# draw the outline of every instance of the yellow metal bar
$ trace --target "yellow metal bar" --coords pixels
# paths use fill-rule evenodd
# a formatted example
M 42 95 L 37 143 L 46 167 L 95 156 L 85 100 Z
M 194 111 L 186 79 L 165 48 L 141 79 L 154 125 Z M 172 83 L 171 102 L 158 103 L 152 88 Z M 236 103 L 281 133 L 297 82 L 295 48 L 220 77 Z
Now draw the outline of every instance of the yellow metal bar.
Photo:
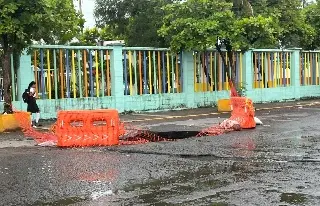
M 264 63 L 264 54 L 262 51 L 261 56 L 261 84 L 260 82 L 261 88 L 264 88 L 264 70 L 265 72 Z
M 75 61 L 74 56 L 75 58 L 75 54 L 74 50 L 72 50 L 72 54 L 71 58 L 72 62 L 72 85 L 74 98 L 76 98 L 76 78 L 75 65 Z
M 194 62 L 193 60 L 194 64 L 194 88 L 195 92 L 198 92 L 197 82 L 196 77 L 197 63 L 196 62 L 197 58 L 195 53 L 193 56 L 194 58 Z
M 242 58 L 242 54 L 240 51 L 240 57 L 239 55 L 240 59 L 240 85 L 241 87 L 244 86 L 243 83 L 243 65 L 242 67 L 243 62 Z
M 222 76 L 223 74 L 222 67 L 222 63 L 221 65 L 222 61 L 220 55 L 218 55 L 218 64 L 219 78 L 218 90 L 221 91 L 223 88 L 223 84 L 224 84 Z
M 268 64 L 268 79 L 267 84 L 269 87 L 273 87 L 273 85 L 269 85 L 270 82 L 272 82 L 271 79 L 272 72 L 271 71 L 271 55 L 269 52 L 267 56 Z
M 273 82 L 274 87 L 277 87 L 277 53 L 274 53 L 273 58 L 274 63 L 273 61 L 274 68 L 273 75 L 273 80 L 274 84 Z
M 106 52 L 106 76 L 107 92 L 107 96 L 110 96 L 111 95 L 110 86 L 110 72 L 109 57 L 109 53 L 107 49 Z
M 176 83 L 177 93 L 181 92 L 180 91 L 179 82 L 179 68 L 178 59 L 178 55 L 176 55 L 176 73 L 175 77 L 176 79 Z
M 210 84 L 211 82 L 211 86 L 210 90 L 212 93 L 213 89 L 213 78 L 214 80 L 213 75 L 213 54 L 214 53 L 210 52 L 210 68 L 211 80 Z
M 132 69 L 132 52 L 130 51 L 128 51 L 129 59 L 128 58 L 129 62 L 129 71 L 130 85 L 130 95 L 133 95 L 133 84 Z
M 283 86 L 283 68 L 284 70 L 283 65 L 283 55 L 281 52 L 280 57 L 280 85 Z
M 167 57 L 167 77 L 168 89 L 168 93 L 170 93 L 171 86 L 170 77 L 170 64 L 169 53 L 168 51 L 166 55 Z
M 226 81 L 225 83 L 223 79 L 223 88 L 226 90 L 228 90 L 228 84 L 229 86 L 228 81 L 229 78 L 226 71 L 229 70 L 229 68 L 225 68 L 225 72 L 226 72 L 225 77 Z M 225 56 L 225 62 L 227 66 L 228 64 L 228 59 L 229 61 L 228 54 L 226 51 Z
M 148 60 L 149 66 L 148 64 L 149 74 L 148 73 L 149 81 L 149 94 L 152 94 L 152 72 L 151 68 L 152 70 L 151 63 L 151 51 L 148 51 Z
M 47 53 L 47 79 L 48 95 L 49 99 L 51 99 L 51 76 L 50 61 L 50 51 L 48 48 Z
M 307 55 L 305 52 L 304 65 L 304 72 L 305 76 L 304 74 L 305 78 L 305 85 L 308 85 L 307 78 L 307 62 L 306 57 L 307 59 Z
M 312 76 L 313 78 L 312 72 L 313 68 L 312 67 L 312 53 L 309 53 L 309 84 L 312 85 Z
M 279 53 L 277 53 L 278 57 L 278 79 L 277 77 L 278 81 L 278 85 L 281 86 L 281 80 L 280 82 L 281 78 L 281 63 L 282 59 L 281 58 L 281 54 Z
M 318 73 L 319 75 L 318 70 L 319 72 L 319 67 L 318 62 L 319 64 L 318 59 L 318 53 L 316 53 L 316 85 L 319 85 L 319 78 Z
M 202 59 L 200 56 L 200 60 L 202 63 L 202 67 L 200 67 L 201 71 L 202 83 L 202 91 L 205 92 L 207 91 L 206 82 L 207 84 L 205 77 L 205 69 L 204 71 L 205 63 L 205 51 L 202 55 Z
M 309 80 L 311 80 L 311 68 L 312 70 L 311 65 L 312 65 L 311 58 L 311 53 L 308 53 L 308 85 L 311 85 L 313 83 Z
M 83 64 L 84 72 L 83 70 L 84 79 L 85 95 L 85 97 L 88 97 L 88 83 L 87 68 L 87 57 L 86 50 L 84 50 L 83 53 Z
M 39 87 L 38 82 L 38 75 L 37 60 L 37 52 L 35 49 L 34 56 L 34 73 L 36 85 L 36 97 L 38 97 L 38 85 Z
M 44 80 L 45 88 L 46 86 L 45 91 L 47 91 L 48 93 L 49 88 L 48 81 L 49 83 L 48 78 L 49 78 L 48 71 L 48 64 L 47 66 L 47 71 L 46 72 L 44 71 L 45 76 Z M 47 57 L 47 64 L 50 62 L 50 58 L 48 62 L 48 55 Z M 47 51 L 47 56 L 48 54 L 48 49 Z
M 254 58 L 254 88 L 257 88 L 258 86 L 259 85 L 255 83 L 258 82 L 258 69 L 257 64 L 258 66 L 257 61 L 257 53 L 255 53 Z
M 140 84 L 139 91 L 140 93 L 138 94 L 142 95 L 143 94 L 143 90 L 142 81 L 143 81 L 142 76 L 142 56 L 141 51 L 139 51 L 138 56 L 139 73 L 139 80 Z
M 98 53 L 96 49 L 95 52 L 95 64 L 96 76 L 95 74 L 96 78 L 96 96 L 99 97 L 100 90 L 99 79 L 99 72 L 98 57 Z
M 64 72 L 63 57 L 63 52 L 61 48 L 59 52 L 60 68 L 60 84 L 61 98 L 64 98 Z
M 159 87 L 158 90 L 159 88 L 159 93 L 162 93 L 162 89 L 161 74 L 161 54 L 159 50 L 158 53 L 158 79 L 159 85 L 158 83 Z
M 286 56 L 286 85 L 289 85 L 289 63 L 288 56 L 289 58 L 289 54 L 287 51 Z
M 229 90 L 229 82 L 228 73 L 227 72 L 225 73 L 226 77 L 225 90 Z

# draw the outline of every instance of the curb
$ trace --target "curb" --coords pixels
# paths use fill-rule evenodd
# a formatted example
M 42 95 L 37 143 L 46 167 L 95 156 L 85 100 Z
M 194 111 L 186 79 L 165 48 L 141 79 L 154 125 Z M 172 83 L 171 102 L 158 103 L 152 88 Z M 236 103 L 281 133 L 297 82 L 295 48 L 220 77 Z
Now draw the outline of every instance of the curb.
M 172 116 L 153 118 L 148 118 L 136 120 L 132 120 L 124 121 L 124 123 L 144 122 L 149 121 L 163 120 L 170 119 L 176 119 L 190 117 L 202 117 L 214 115 L 224 114 L 228 114 L 231 112 L 213 112 L 215 113 L 198 114 L 179 116 Z M 290 106 L 283 106 L 271 107 L 255 109 L 255 111 L 273 110 L 280 109 L 296 108 L 300 107 L 309 106 L 313 106 L 320 105 L 319 101 L 314 103 L 303 104 L 299 104 Z

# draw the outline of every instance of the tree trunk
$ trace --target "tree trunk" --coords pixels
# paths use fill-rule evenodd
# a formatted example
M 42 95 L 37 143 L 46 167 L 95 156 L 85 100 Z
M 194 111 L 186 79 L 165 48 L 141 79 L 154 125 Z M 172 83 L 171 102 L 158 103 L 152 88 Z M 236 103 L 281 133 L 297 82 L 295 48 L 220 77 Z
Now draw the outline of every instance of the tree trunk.
M 4 112 L 8 113 L 12 113 L 11 106 L 8 105 L 11 105 L 11 78 L 10 59 L 10 54 L 8 51 L 4 51 L 4 53 L 2 56 L 2 62 L 3 80 L 3 89 L 4 101 L 5 105 L 4 108 Z

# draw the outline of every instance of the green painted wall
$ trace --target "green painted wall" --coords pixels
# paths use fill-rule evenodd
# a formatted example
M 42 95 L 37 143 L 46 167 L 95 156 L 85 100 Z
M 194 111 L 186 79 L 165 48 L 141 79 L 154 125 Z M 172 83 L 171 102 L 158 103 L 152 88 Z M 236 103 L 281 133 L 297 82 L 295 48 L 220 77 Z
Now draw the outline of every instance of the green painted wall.
M 229 91 L 207 92 L 194 92 L 194 65 L 192 52 L 183 52 L 182 57 L 183 79 L 183 93 L 167 94 L 140 95 L 126 96 L 123 91 L 123 82 L 122 45 L 116 45 L 112 47 L 111 60 L 111 81 L 112 97 L 88 98 L 50 100 L 37 100 L 42 114 L 43 119 L 55 118 L 58 110 L 88 110 L 108 108 L 116 108 L 121 112 L 136 111 L 159 110 L 164 110 L 182 108 L 194 108 L 208 106 L 214 106 L 219 99 L 224 99 L 229 98 Z M 243 56 L 244 80 L 246 84 L 247 96 L 252 99 L 255 103 L 259 103 L 297 99 L 308 97 L 320 97 L 320 86 L 300 86 L 300 62 L 300 54 L 299 49 L 292 50 L 291 67 L 291 73 L 292 85 L 289 87 L 284 87 L 260 89 L 256 89 L 252 88 L 253 83 L 252 62 L 252 51 L 246 52 Z M 33 76 L 30 71 L 31 59 L 29 55 L 23 54 L 21 57 L 21 67 L 17 73 L 18 79 L 18 100 L 12 103 L 18 109 L 26 110 L 26 104 L 24 104 L 19 96 L 31 80 L 33 80 Z

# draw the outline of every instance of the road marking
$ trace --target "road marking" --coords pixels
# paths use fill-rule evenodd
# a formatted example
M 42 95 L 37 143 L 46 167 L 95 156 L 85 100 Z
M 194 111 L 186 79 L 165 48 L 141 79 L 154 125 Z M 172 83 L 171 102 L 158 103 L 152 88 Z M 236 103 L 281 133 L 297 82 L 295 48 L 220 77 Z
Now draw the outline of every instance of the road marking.
M 274 107 L 271 109 L 281 109 L 283 107 Z
M 170 116 L 158 115 L 154 115 L 154 116 L 161 116 L 161 117 L 149 119 L 142 119 L 125 121 L 123 121 L 127 123 L 136 122 L 152 121 L 157 120 L 174 119 L 176 119 L 188 117 L 197 117 L 213 115 L 225 114 L 229 114 L 231 112 L 216 112 L 212 113 L 200 114 L 196 114 L 181 116 Z M 256 111 L 269 110 L 282 109 L 287 108 L 291 108 L 309 106 L 315 106 L 320 105 L 320 103 L 319 103 L 315 102 L 317 103 L 302 104 L 298 104 L 290 106 L 280 106 L 268 108 L 260 108 L 256 109 Z M 152 114 L 147 116 L 153 116 Z

